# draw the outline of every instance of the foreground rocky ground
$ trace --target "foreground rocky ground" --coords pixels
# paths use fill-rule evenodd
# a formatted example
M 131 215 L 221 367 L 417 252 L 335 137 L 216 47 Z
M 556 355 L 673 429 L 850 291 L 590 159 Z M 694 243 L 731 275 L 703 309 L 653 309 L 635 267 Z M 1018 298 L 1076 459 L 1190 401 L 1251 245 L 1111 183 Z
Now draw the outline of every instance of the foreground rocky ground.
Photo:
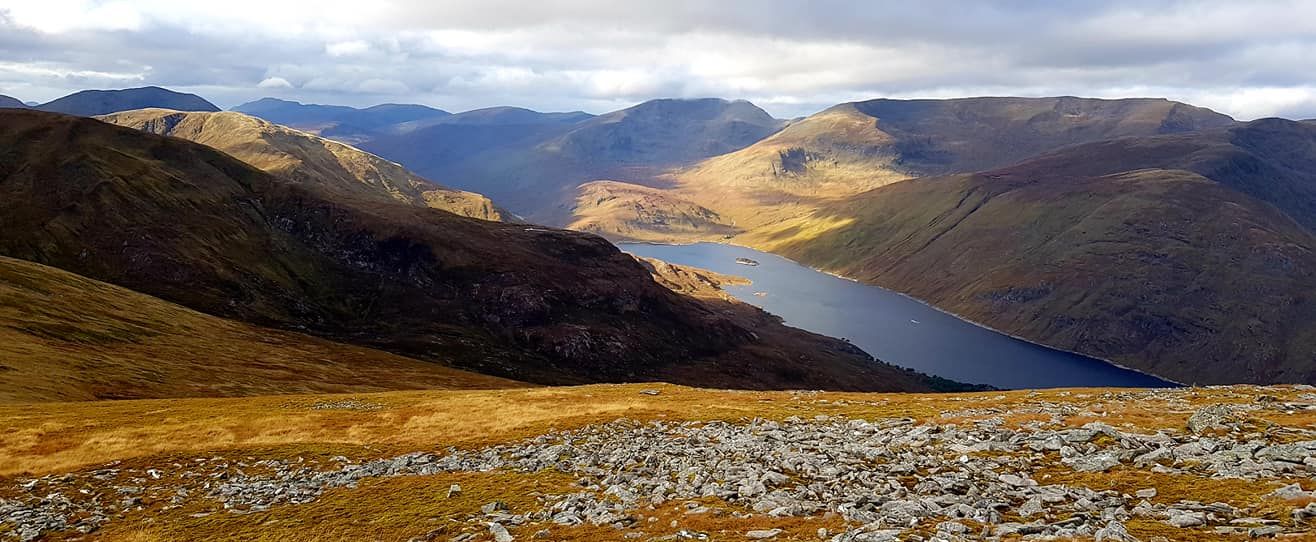
M 254 452 L 145 456 L 37 476 L 13 475 L 0 494 L 0 540 L 105 538 L 131 540 L 208 538 L 208 533 L 243 539 L 514 540 L 827 540 L 838 541 L 1031 539 L 1104 541 L 1242 539 L 1269 537 L 1310 539 L 1316 515 L 1316 389 L 1239 387 L 1206 389 L 1024 392 L 946 396 L 798 393 L 707 395 L 705 401 L 737 398 L 764 411 L 764 417 L 667 413 L 624 416 L 482 445 L 417 447 L 410 453 L 379 456 Z M 635 398 L 646 403 L 699 401 L 699 390 L 620 386 L 581 388 L 581 402 Z M 300 520 L 298 514 L 332 514 L 358 522 L 382 521 L 372 537 L 281 529 Z M 363 396 L 291 404 L 298 411 L 363 415 L 387 412 L 393 405 Z M 381 517 L 418 508 L 406 530 L 385 529 Z

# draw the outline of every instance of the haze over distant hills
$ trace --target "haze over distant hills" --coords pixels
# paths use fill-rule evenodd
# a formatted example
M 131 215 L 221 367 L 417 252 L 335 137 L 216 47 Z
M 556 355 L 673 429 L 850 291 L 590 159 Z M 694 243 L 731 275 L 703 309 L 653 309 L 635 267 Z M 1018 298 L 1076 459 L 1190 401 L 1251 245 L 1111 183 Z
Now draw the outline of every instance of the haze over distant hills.
M 359 211 L 399 202 L 483 218 L 503 217 L 494 204 L 522 211 L 530 220 L 625 239 L 657 241 L 729 240 L 897 290 L 992 327 L 1035 341 L 1107 359 L 1184 382 L 1316 381 L 1311 365 L 1306 296 L 1316 204 L 1310 121 L 1237 121 L 1209 110 L 1162 99 L 1111 100 L 1058 97 L 864 101 L 841 104 L 793 122 L 777 120 L 748 102 L 720 100 L 655 100 L 606 114 L 543 113 L 516 107 L 497 107 L 452 114 L 424 106 L 324 107 L 267 99 L 241 106 L 347 140 L 381 156 L 236 112 L 131 111 L 105 116 L 103 120 L 211 145 L 326 199 Z M 579 374 L 540 375 L 519 367 L 494 374 L 533 379 L 578 378 Z M 433 186 L 421 174 L 492 197 Z M 390 231 L 403 225 L 391 210 L 380 227 Z M 1226 217 L 1198 224 L 1203 216 Z
M 785 327 L 769 315 L 725 299 L 699 299 L 676 293 L 655 282 L 650 271 L 602 239 L 587 234 L 470 219 L 441 211 L 392 202 L 333 197 L 263 172 L 207 146 L 87 119 L 32 111 L 6 110 L 0 123 L 0 191 L 0 254 L 32 261 L 132 289 L 209 314 L 288 329 L 484 373 L 543 383 L 659 380 L 742 387 L 832 387 L 844 389 L 930 389 L 955 385 L 876 362 L 847 343 Z
M 479 186 L 481 192 L 529 219 L 554 224 L 566 224 L 577 184 L 601 178 L 617 178 L 642 182 L 653 181 L 663 170 L 745 147 L 774 132 L 784 124 L 748 102 L 704 98 L 700 100 L 653 100 L 622 110 L 573 122 L 576 118 L 556 116 L 560 122 L 521 122 L 494 127 L 442 124 L 404 134 L 365 141 L 361 147 L 404 164 L 423 175 L 449 179 L 458 187 Z
M 143 87 L 120 90 L 88 90 L 75 93 L 35 107 L 38 110 L 84 116 L 94 116 L 122 111 L 154 107 L 184 111 L 221 111 L 216 106 L 197 95 L 182 93 L 158 87 Z
M 338 197 L 345 196 L 391 201 L 442 209 L 459 215 L 490 220 L 501 220 L 504 214 L 488 198 L 478 194 L 446 188 L 418 176 L 393 163 L 347 145 L 281 126 L 237 112 L 182 112 L 163 109 L 145 109 L 100 116 L 101 120 L 162 135 L 185 138 L 223 151 L 265 171 Z
M 264 98 L 236 106 L 233 110 L 278 124 L 349 142 L 355 142 L 369 137 L 374 133 L 400 124 L 433 120 L 450 116 L 450 112 L 422 105 L 408 104 L 383 104 L 361 109 L 345 106 L 306 104 L 273 98 Z

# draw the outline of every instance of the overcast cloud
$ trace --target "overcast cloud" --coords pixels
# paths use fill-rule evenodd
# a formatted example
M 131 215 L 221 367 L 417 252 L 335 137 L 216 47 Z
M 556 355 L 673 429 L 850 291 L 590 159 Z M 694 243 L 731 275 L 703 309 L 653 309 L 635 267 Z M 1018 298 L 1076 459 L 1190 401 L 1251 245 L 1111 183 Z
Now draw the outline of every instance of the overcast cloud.
M 497 105 L 600 113 L 658 97 L 717 97 L 749 99 L 780 118 L 804 115 L 839 102 L 879 97 L 952 97 L 986 95 L 1156 96 L 1191 102 L 1246 119 L 1268 116 L 1316 118 L 1316 1 L 1156 1 L 923 2 L 730 0 L 595 1 L 291 0 L 0 0 L 0 92 L 28 101 L 46 101 L 79 89 L 157 85 L 201 94 L 224 108 L 264 96 L 358 106 L 386 102 L 422 103 L 454 111 Z

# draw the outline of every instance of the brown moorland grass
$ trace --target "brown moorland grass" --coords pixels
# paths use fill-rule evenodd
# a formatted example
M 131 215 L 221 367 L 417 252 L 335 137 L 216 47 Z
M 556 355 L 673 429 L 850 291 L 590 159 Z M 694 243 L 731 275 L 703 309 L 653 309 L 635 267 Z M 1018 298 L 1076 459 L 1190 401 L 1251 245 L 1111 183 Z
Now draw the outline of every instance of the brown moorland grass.
M 3 477 L 72 471 L 119 460 L 118 468 L 138 469 L 216 455 L 248 459 L 325 459 L 337 454 L 363 460 L 410 452 L 479 447 L 621 418 L 670 421 L 837 416 L 871 419 L 904 418 L 941 423 L 966 423 L 993 417 L 1017 425 L 1041 422 L 1031 410 L 1038 406 L 1066 408 L 1065 425 L 1080 425 L 1094 419 L 1132 431 L 1181 430 L 1188 415 L 1202 405 L 1219 403 L 1250 404 L 1262 393 L 1293 402 L 1303 392 L 1290 388 L 1210 388 L 1167 394 L 1137 390 L 1062 390 L 929 394 L 893 394 L 732 391 L 638 384 L 496 390 L 404 391 L 386 393 L 52 403 L 0 406 L 0 486 L 8 486 Z M 444 541 L 462 532 L 461 521 L 487 502 L 502 500 L 515 512 L 532 508 L 537 494 L 571 492 L 575 479 L 547 471 L 536 473 L 456 473 L 368 481 L 355 488 L 335 488 L 311 504 L 277 506 L 263 513 L 192 515 L 200 510 L 195 502 L 178 509 L 135 512 L 106 526 L 97 539 L 128 542 L 188 540 L 406 540 L 427 534 Z M 1042 483 L 1063 483 L 1130 493 L 1146 487 L 1158 487 L 1157 501 L 1194 500 L 1252 506 L 1255 514 L 1280 520 L 1295 504 L 1266 498 L 1275 485 L 1160 474 L 1125 467 L 1105 474 L 1080 474 L 1058 466 L 1034 473 Z M 722 511 L 703 516 L 687 515 L 684 501 L 666 503 L 644 513 L 658 531 L 675 519 L 685 528 L 712 533 L 717 539 L 738 540 L 750 529 L 782 528 L 779 540 L 814 540 L 818 527 L 840 528 L 838 518 L 736 518 L 726 503 L 713 503 Z M 1159 522 L 1138 520 L 1127 524 L 1142 539 L 1199 540 L 1205 531 L 1173 529 Z M 1262 409 L 1248 412 L 1254 428 L 1263 428 L 1277 414 L 1290 426 L 1316 428 L 1316 414 Z M 620 534 L 607 527 L 549 528 L 552 540 L 613 540 Z M 445 490 L 452 483 L 461 484 L 463 497 L 447 500 Z M 519 540 L 534 533 L 513 530 Z
M 31 262 L 0 256 L 0 403 L 142 398 L 254 395 L 421 389 L 520 387 L 527 384 L 468 372 L 375 350 L 214 317 L 150 296 Z

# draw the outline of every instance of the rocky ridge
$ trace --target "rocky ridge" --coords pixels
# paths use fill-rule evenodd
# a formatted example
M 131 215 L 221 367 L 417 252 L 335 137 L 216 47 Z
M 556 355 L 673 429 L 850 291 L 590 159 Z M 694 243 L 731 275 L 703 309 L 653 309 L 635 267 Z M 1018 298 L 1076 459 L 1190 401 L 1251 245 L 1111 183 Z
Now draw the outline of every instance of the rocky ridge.
M 1316 427 L 1262 422 L 1257 414 L 1316 412 L 1316 388 L 1300 387 L 1284 401 L 1260 388 L 1224 388 L 1227 395 L 1247 401 L 1198 406 L 1183 428 L 1151 430 L 1094 422 L 1072 428 L 1064 420 L 1097 414 L 1093 410 L 1042 400 L 1001 408 L 987 402 L 920 423 L 910 418 L 865 419 L 823 415 L 767 420 L 665 422 L 622 419 L 483 448 L 427 450 L 381 459 L 268 460 L 210 457 L 140 469 L 109 464 L 83 472 L 16 480 L 0 501 L 0 539 L 32 541 L 53 532 L 92 532 L 127 513 L 159 513 L 201 501 L 206 509 L 193 515 L 256 513 L 313 502 L 332 488 L 353 488 L 370 480 L 461 472 L 557 472 L 576 480 L 571 486 L 537 496 L 538 507 L 513 510 L 495 500 L 468 517 L 458 532 L 441 528 L 416 540 L 507 540 L 562 537 L 579 528 L 615 529 L 617 539 L 657 540 L 712 539 L 716 534 L 684 528 L 686 518 L 824 518 L 844 528 L 820 528 L 808 538 L 836 541 L 1053 539 L 1140 540 L 1131 525 L 1158 525 L 1191 538 L 1299 536 L 1316 525 L 1316 492 L 1304 488 L 1316 487 Z M 1207 502 L 1179 497 L 1176 488 L 1156 486 L 1155 480 L 1245 481 L 1263 491 L 1254 503 Z M 1103 402 L 1167 401 L 1185 407 L 1193 389 L 1106 392 L 1095 398 Z M 1150 483 L 1129 492 L 1104 489 L 1093 481 L 1125 472 L 1145 473 Z M 736 533 L 730 539 L 799 539 L 798 534 L 767 527 Z M 796 392 L 793 402 L 829 403 L 809 392 Z M 445 489 L 448 500 L 463 492 L 456 484 Z M 677 519 L 658 521 L 661 512 L 670 509 Z M 359 408 L 352 401 L 323 408 Z

